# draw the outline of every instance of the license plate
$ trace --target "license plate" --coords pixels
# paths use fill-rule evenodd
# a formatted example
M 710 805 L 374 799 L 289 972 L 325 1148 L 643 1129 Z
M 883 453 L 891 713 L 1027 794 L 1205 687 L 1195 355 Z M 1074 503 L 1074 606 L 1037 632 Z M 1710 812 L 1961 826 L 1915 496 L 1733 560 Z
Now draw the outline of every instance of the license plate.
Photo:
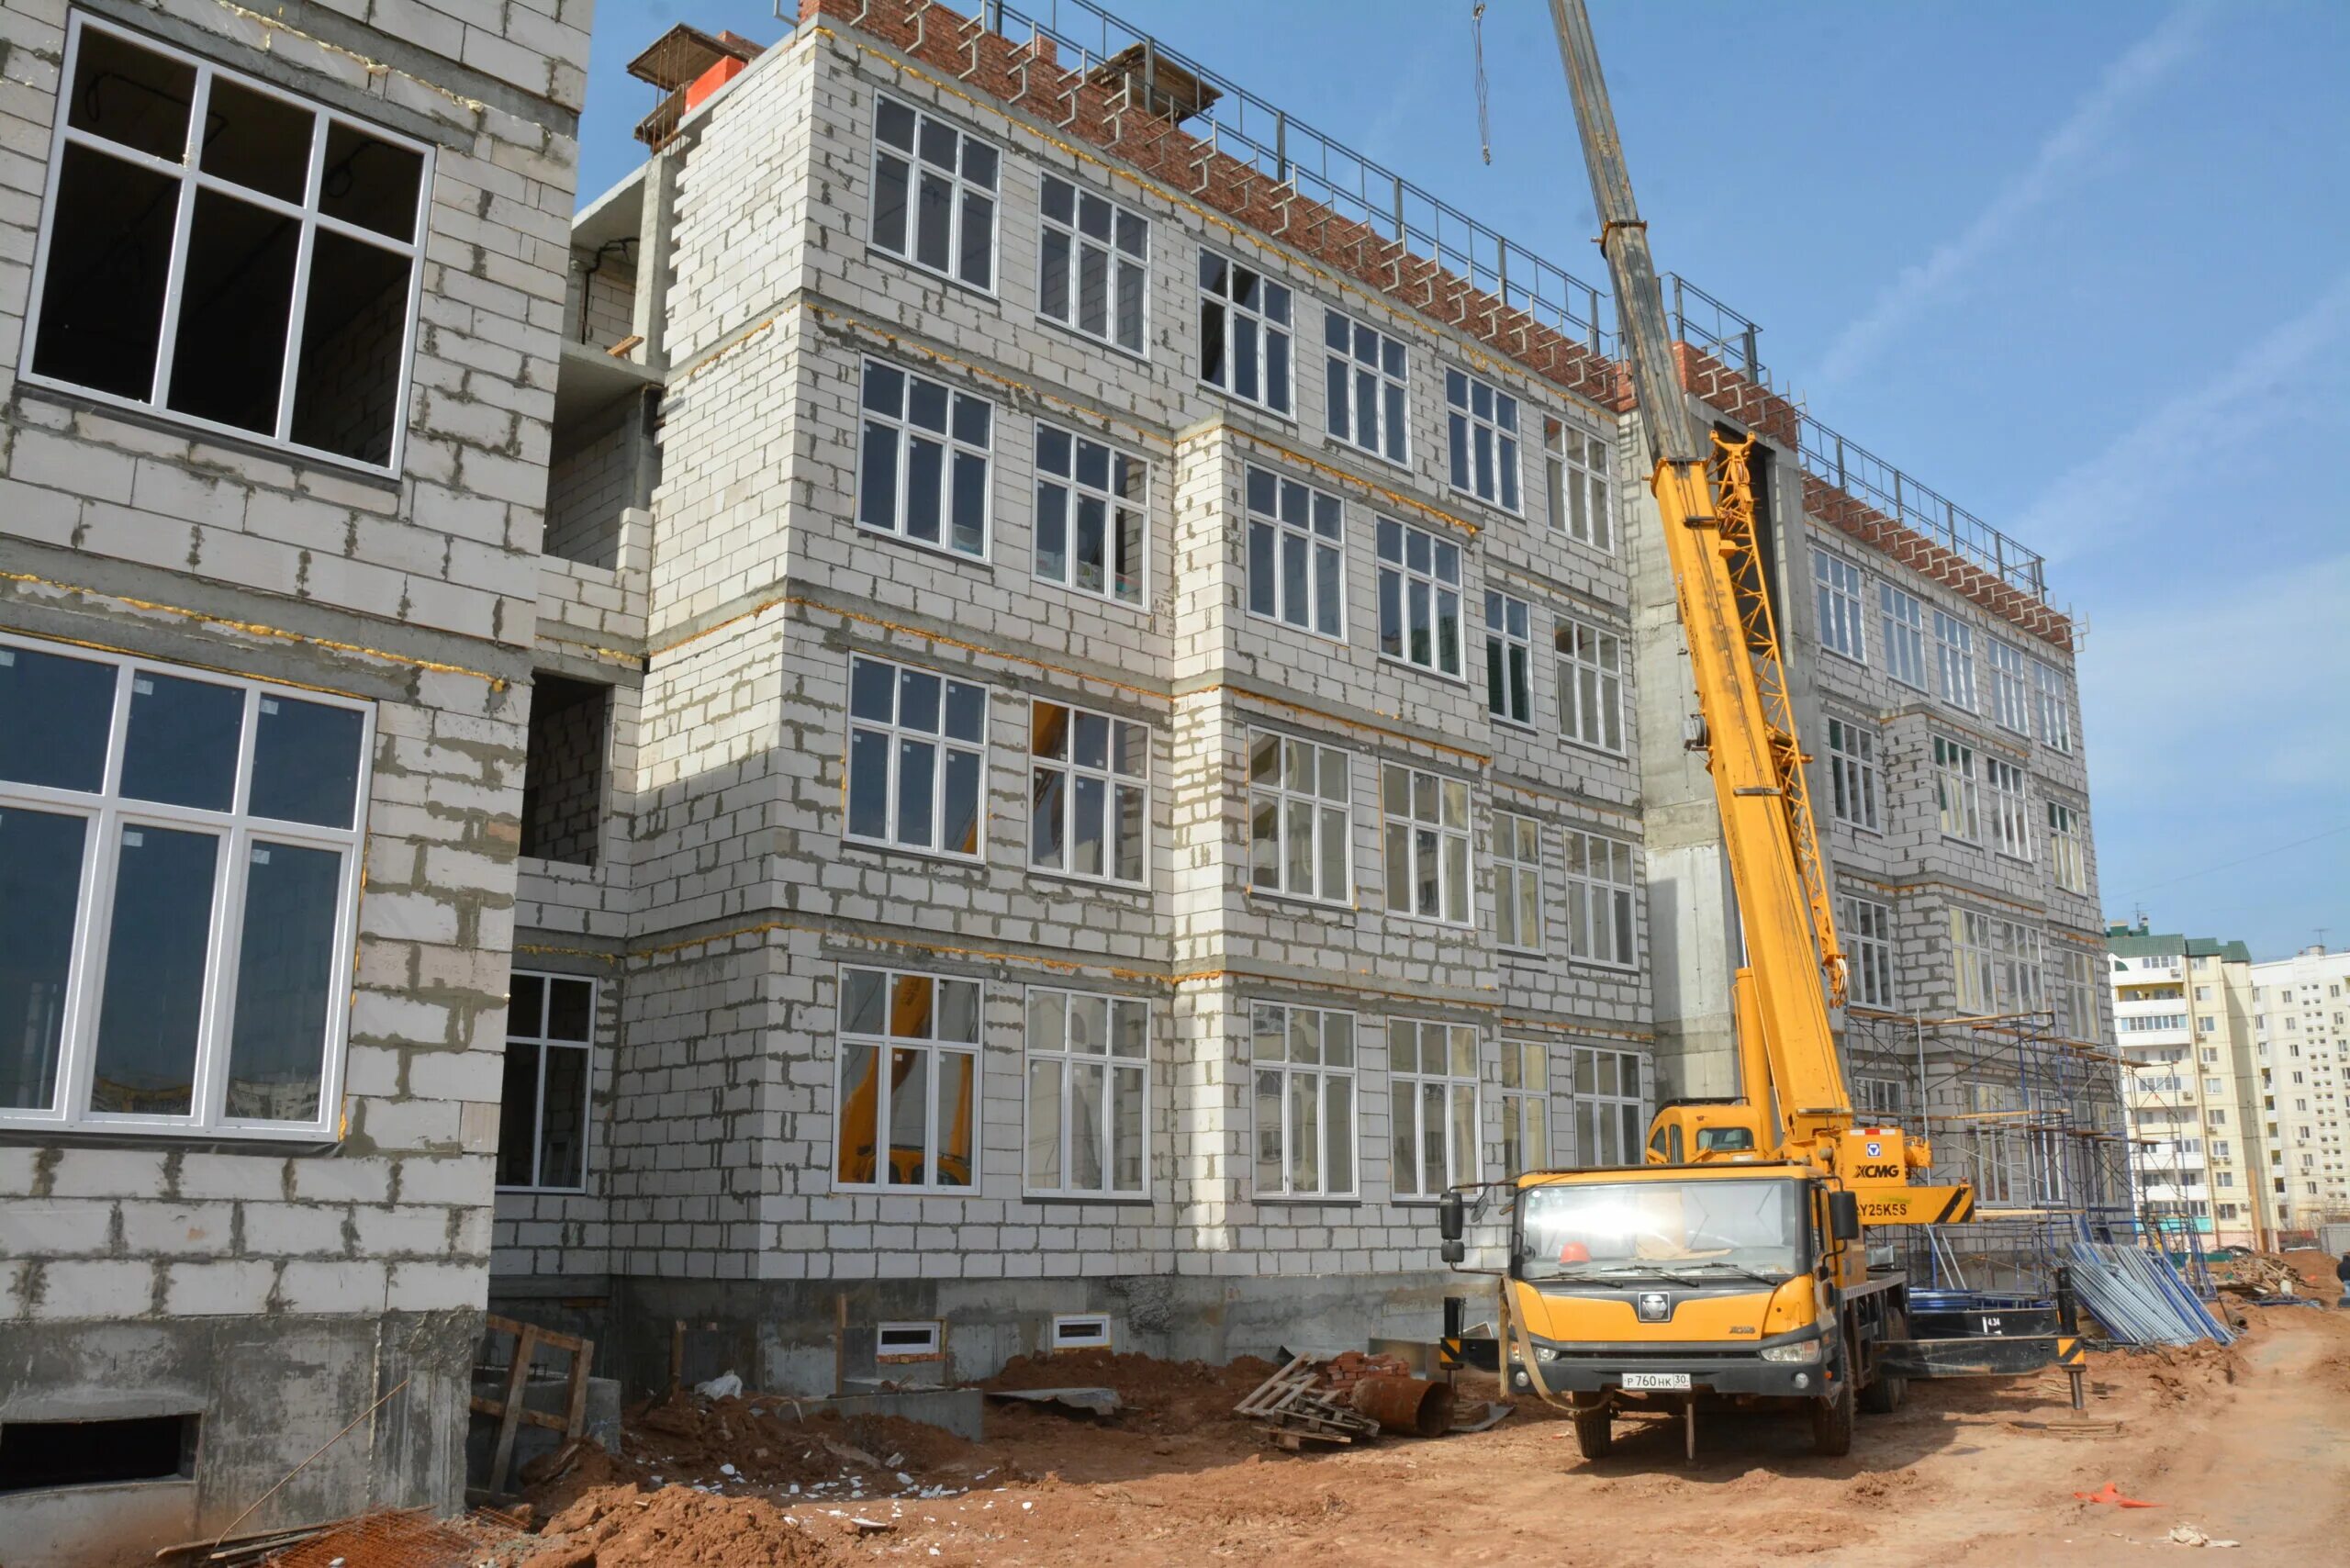
M 1623 1375 L 1621 1386 L 1628 1390 L 1662 1390 L 1686 1391 L 1691 1387 L 1690 1375 L 1684 1372 L 1628 1372 Z

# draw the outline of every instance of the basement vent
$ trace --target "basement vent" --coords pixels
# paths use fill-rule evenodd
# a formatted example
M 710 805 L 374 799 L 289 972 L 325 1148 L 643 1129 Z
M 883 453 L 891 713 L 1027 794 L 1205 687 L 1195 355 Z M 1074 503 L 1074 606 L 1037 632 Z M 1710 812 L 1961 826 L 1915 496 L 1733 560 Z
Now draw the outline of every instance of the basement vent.
M 878 1327 L 876 1359 L 878 1363 L 890 1364 L 936 1361 L 943 1358 L 943 1326 L 937 1321 L 920 1322 L 883 1322 Z
M 200 1416 L 187 1414 L 126 1419 L 99 1420 L 11 1421 L 0 1426 L 0 1494 L 76 1486 L 193 1477 Z
M 1111 1322 L 1107 1314 L 1084 1314 L 1080 1315 L 1057 1315 L 1052 1320 L 1048 1347 L 1053 1351 L 1109 1348 L 1113 1342 Z

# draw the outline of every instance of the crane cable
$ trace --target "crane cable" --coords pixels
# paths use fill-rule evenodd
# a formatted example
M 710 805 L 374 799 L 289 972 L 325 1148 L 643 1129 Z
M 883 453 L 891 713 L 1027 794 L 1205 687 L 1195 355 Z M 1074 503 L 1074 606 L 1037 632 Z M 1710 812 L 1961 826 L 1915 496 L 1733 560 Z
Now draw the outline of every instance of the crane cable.
M 1486 0 L 1478 0 L 1472 9 L 1472 47 L 1475 62 L 1475 84 L 1480 138 L 1483 162 L 1490 167 L 1492 158 L 1487 78 L 1482 48 L 1482 20 L 1486 9 Z

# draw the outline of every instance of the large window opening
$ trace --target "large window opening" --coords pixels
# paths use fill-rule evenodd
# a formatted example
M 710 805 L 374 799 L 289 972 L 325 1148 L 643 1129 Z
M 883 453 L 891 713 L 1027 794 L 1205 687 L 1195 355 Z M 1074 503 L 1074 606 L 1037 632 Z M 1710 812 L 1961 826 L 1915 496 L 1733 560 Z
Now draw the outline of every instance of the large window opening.
M 397 467 L 431 162 L 426 149 L 177 51 L 75 14 L 67 42 L 65 104 L 54 139 L 55 186 L 39 254 L 29 367 L 35 379 L 182 417 L 204 426 L 389 470 Z

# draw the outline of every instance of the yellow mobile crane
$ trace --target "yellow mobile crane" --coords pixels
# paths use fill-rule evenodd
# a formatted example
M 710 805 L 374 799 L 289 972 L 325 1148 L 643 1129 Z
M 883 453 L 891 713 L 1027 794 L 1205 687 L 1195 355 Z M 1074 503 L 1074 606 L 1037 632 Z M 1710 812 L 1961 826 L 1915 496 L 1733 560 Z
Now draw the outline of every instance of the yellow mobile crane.
M 1843 1000 L 1844 970 L 1755 528 L 1748 441 L 1699 435 L 1676 374 L 1660 286 L 1632 191 L 1583 0 L 1550 0 L 1651 457 L 1654 494 L 1686 640 L 1707 759 L 1747 946 L 1733 994 L 1742 1095 L 1735 1100 L 1673 1101 L 1655 1114 L 1642 1167 L 1528 1172 L 1511 1182 L 1509 1260 L 1501 1282 L 1500 1361 L 1511 1383 L 1570 1412 L 1585 1454 L 1608 1452 L 1616 1413 L 1646 1411 L 1685 1417 L 1691 1454 L 1700 1400 L 1807 1406 L 1818 1452 L 1848 1452 L 1856 1407 L 1889 1412 L 1904 1392 L 1903 1370 L 1933 1370 L 1907 1358 L 1907 1283 L 1897 1271 L 1869 1267 L 1864 1226 L 1951 1223 L 1972 1215 L 1972 1189 L 1913 1183 L 1930 1160 L 1924 1140 L 1854 1122 L 1829 1012 Z M 1462 1261 L 1465 1204 L 1456 1190 L 1439 1210 L 1447 1261 Z

